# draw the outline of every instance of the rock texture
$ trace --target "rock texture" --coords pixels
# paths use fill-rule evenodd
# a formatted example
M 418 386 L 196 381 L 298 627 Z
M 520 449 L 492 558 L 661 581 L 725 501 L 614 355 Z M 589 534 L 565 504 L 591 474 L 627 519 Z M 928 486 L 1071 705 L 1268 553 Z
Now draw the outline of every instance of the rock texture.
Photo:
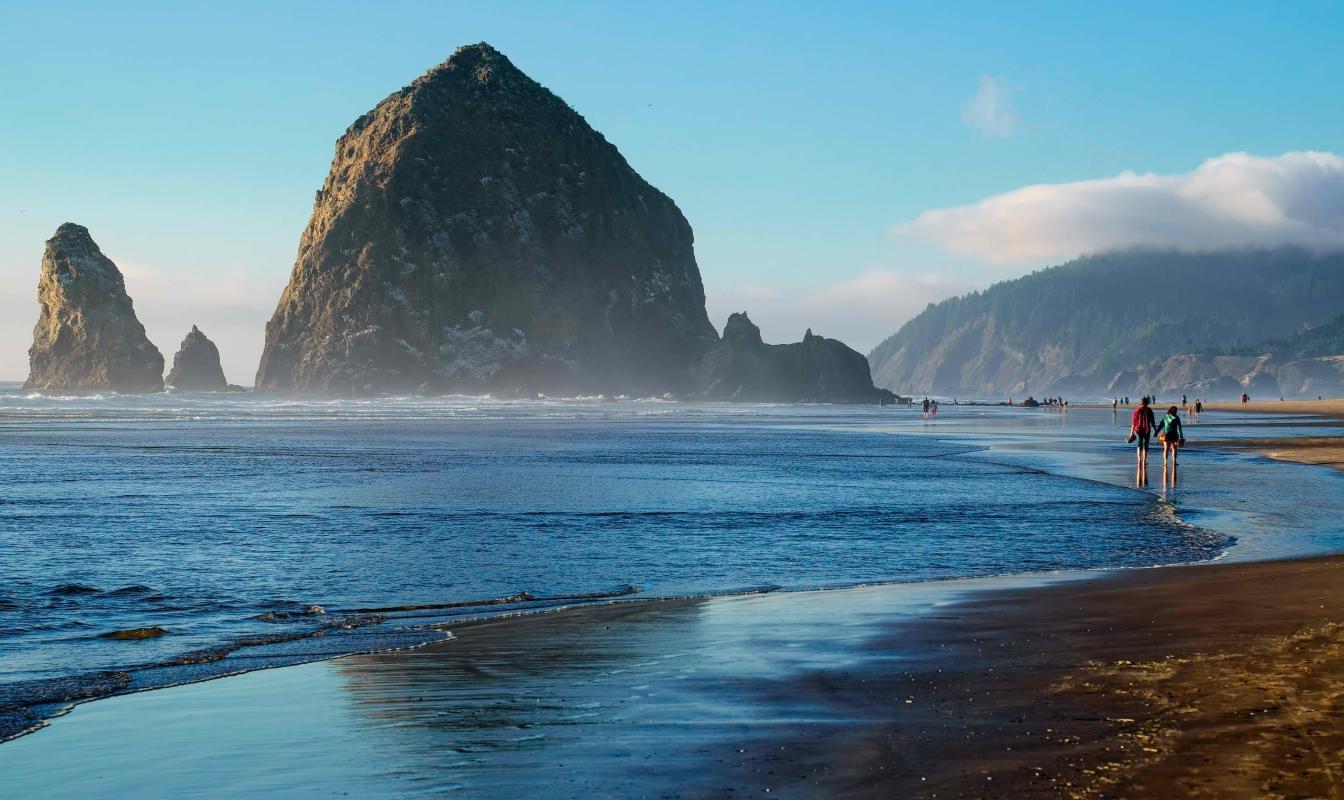
M 891 403 L 896 399 L 892 393 L 874 388 L 867 359 L 839 341 L 814 335 L 809 329 L 801 342 L 783 345 L 764 344 L 759 329 L 743 312 L 729 316 L 720 345 L 705 357 L 698 370 L 701 398 L 715 400 L 782 402 Z
M 303 236 L 292 277 L 270 322 L 256 384 L 258 390 L 353 394 L 418 391 L 585 392 L 656 394 L 690 392 L 693 368 L 718 342 L 707 317 L 691 228 L 674 203 L 636 174 L 619 152 L 576 112 L 486 44 L 461 47 L 453 56 L 358 119 L 343 135 Z
M 224 391 L 230 388 L 224 376 L 217 347 L 197 326 L 193 325 L 174 357 L 172 367 L 166 380 L 167 384 L 177 390 L 192 391 Z
M 38 286 L 38 298 L 41 309 L 30 352 L 30 373 L 24 387 L 33 390 L 111 390 L 130 393 L 162 392 L 164 359 L 157 348 L 146 338 L 145 330 L 137 318 L 121 274 L 115 264 L 103 254 L 84 226 L 65 222 L 46 243 Z

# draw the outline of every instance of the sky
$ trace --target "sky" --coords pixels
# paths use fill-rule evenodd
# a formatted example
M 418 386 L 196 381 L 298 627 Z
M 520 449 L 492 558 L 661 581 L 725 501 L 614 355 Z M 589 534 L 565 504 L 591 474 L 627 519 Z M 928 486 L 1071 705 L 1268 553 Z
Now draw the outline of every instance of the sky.
M 1290 243 L 1325 249 L 1344 248 L 1344 118 L 1338 80 L 1344 69 L 1344 3 L 1125 3 L 682 2 L 671 4 L 580 2 L 23 2 L 0 2 L 0 380 L 25 377 L 43 243 L 63 221 L 83 223 L 124 273 L 140 319 L 168 361 L 193 323 L 218 342 L 229 380 L 251 384 L 265 332 L 340 133 L 357 117 L 465 44 L 486 40 L 571 105 L 620 149 L 635 169 L 676 201 L 693 227 L 712 322 L 745 309 L 770 341 L 797 341 L 807 327 L 866 352 L 931 302 L 1096 250 L 1146 244 L 1197 249 Z

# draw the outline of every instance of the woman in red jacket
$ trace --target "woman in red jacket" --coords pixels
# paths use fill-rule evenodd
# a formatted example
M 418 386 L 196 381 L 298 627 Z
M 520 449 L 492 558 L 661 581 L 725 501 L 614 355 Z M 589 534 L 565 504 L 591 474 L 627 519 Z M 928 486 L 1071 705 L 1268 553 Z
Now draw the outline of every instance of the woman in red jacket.
M 1149 399 L 1145 396 L 1132 414 L 1130 440 L 1137 442 L 1137 466 L 1140 473 L 1145 473 L 1147 464 L 1149 447 L 1152 433 L 1156 426 L 1154 415 L 1149 403 Z

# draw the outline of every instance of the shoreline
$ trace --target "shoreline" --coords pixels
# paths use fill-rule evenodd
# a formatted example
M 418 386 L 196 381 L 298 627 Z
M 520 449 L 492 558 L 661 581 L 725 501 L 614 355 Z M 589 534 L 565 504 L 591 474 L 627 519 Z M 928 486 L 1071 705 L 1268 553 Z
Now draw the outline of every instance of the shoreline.
M 821 796 L 1279 797 L 1340 796 L 1344 781 L 1338 757 L 1344 745 L 1344 577 L 1344 556 L 1323 556 L 1283 561 L 1205 564 L 1111 575 L 1101 580 L 980 596 L 952 608 L 957 614 L 895 627 L 870 647 L 869 660 L 825 679 L 850 689 L 826 700 L 842 710 L 866 709 L 871 719 L 852 728 L 837 742 L 792 736 L 771 744 L 796 754 L 787 765 L 771 765 L 786 785 L 804 785 Z M 903 669 L 890 669 L 889 657 L 897 645 L 940 654 Z M 762 773 L 763 760 L 749 754 L 727 774 L 744 785 Z M 803 681 L 786 690 L 803 691 Z
M 221 747 L 271 778 L 294 766 L 296 737 L 311 735 L 314 752 L 347 746 L 392 724 L 398 729 L 431 732 L 414 752 L 413 766 L 456 743 L 461 719 L 477 720 L 480 693 L 490 708 L 507 701 L 517 742 L 569 734 L 606 740 L 581 747 L 591 789 L 619 779 L 621 794 L 705 797 L 764 793 L 802 797 L 1330 797 L 1344 791 L 1344 773 L 1332 757 L 1344 748 L 1344 634 L 1344 555 L 1262 562 L 1217 562 L 1116 571 L 1048 582 L 968 581 L 931 599 L 909 584 L 703 599 L 627 601 L 456 625 L 453 639 L 409 650 L 359 655 L 121 696 L 57 719 L 48 731 L 0 746 L 0 771 L 67 790 L 71 770 L 88 769 L 100 782 L 154 773 L 161 763 L 180 764 L 165 777 L 199 789 L 195 759 L 211 760 Z M 599 717 L 591 731 L 578 719 L 632 688 L 653 699 L 677 693 L 669 710 L 642 700 L 636 723 Z M 533 783 L 526 768 L 516 776 L 488 774 L 472 796 L 515 796 Z M 363 719 L 352 730 L 321 720 L 314 709 L 352 702 Z M 113 769 L 81 766 L 93 751 L 128 747 Z M 639 764 L 656 754 L 676 763 L 677 783 Z M 247 719 L 241 730 L 210 721 L 228 712 Z M 645 671 L 659 659 L 672 659 L 675 676 Z M 543 702 L 563 717 L 535 719 L 532 703 Z M 274 741 L 258 734 L 284 722 Z M 535 768 L 552 768 L 544 746 Z
M 1341 776 L 1328 768 L 1293 761 L 1303 747 L 1344 749 L 1329 730 L 1303 738 L 1288 728 L 1344 713 L 1344 700 L 1317 688 L 1344 676 L 1344 652 L 1335 655 L 1333 637 L 1344 625 L 1344 556 L 1318 556 L 1278 561 L 1213 561 L 1143 568 L 1051 573 L 701 598 L 641 599 L 452 625 L 453 640 L 406 650 L 356 655 L 104 699 L 42 733 L 0 745 L 0 764 L 22 762 L 14 746 L 42 761 L 83 737 L 84 748 L 118 741 L 105 725 L 153 729 L 185 715 L 209 717 L 228 706 L 258 707 L 247 692 L 289 680 L 297 709 L 346 699 L 351 689 L 324 694 L 305 684 L 315 676 L 341 675 L 361 699 L 416 728 L 461 711 L 458 696 L 434 697 L 445 673 L 519 674 L 529 681 L 567 682 L 572 662 L 616 660 L 611 674 L 636 669 L 683 646 L 710 618 L 736 613 L 752 633 L 734 633 L 756 649 L 782 635 L 787 642 L 788 670 L 762 669 L 760 650 L 742 652 L 737 663 L 717 674 L 713 649 L 689 656 L 693 669 L 721 675 L 693 707 L 718 699 L 765 719 L 755 724 L 678 720 L 680 736 L 641 744 L 642 730 L 620 727 L 589 735 L 620 738 L 623 759 L 653 743 L 707 762 L 682 765 L 681 795 L 718 797 L 728 788 L 758 793 L 765 787 L 792 796 L 1200 796 L 1261 796 L 1279 789 L 1245 782 L 1256 769 L 1297 769 L 1285 796 L 1335 792 Z M 104 761 L 103 771 L 154 771 L 155 748 L 137 747 L 128 759 Z M 213 738 L 167 742 L 175 760 L 178 747 L 247 748 L 254 732 L 234 732 L 223 746 Z M 1269 687 L 1222 694 L 1211 704 L 1207 688 L 1264 679 Z M 652 794 L 667 791 L 666 776 L 639 779 L 622 787 Z M 313 736 L 315 721 L 299 714 L 290 732 Z M 798 622 L 821 607 L 837 611 L 835 618 Z M 1311 699 L 1309 705 L 1268 698 L 1267 691 Z M 1203 772 L 1189 766 L 1212 756 L 1225 760 Z M 1210 731 L 1236 731 L 1225 741 L 1209 742 Z M 611 765 L 600 756 L 590 764 L 599 773 Z M 1246 741 L 1259 742 L 1253 754 L 1240 747 Z M 289 763 L 283 743 L 269 743 Z M 630 644 L 656 641 L 647 651 Z
M 1249 451 L 1277 461 L 1325 466 L 1344 471 L 1344 434 L 1319 436 L 1208 441 L 1207 446 Z M 1323 417 L 1323 427 L 1344 427 L 1344 398 L 1327 398 L 1322 400 L 1258 401 L 1247 403 L 1216 403 L 1207 405 L 1206 410 L 1215 412 L 1238 411 L 1247 413 L 1309 415 Z

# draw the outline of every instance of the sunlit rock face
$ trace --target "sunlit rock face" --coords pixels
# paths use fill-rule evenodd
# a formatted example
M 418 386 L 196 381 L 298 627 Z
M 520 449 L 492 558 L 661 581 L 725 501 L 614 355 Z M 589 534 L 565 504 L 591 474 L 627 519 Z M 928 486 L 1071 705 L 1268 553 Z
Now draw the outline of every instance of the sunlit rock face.
M 222 369 L 218 348 L 197 326 L 193 325 L 174 357 L 172 367 L 166 380 L 167 384 L 177 390 L 186 391 L 223 391 L 229 388 Z
M 84 226 L 65 222 L 48 241 L 42 260 L 38 289 L 40 313 L 29 352 L 31 370 L 24 388 L 39 391 L 84 391 L 107 390 L 130 393 L 162 392 L 164 359 L 159 351 L 147 338 L 126 291 L 123 277 L 116 265 L 103 254 Z
M 497 50 L 481 43 L 463 49 L 359 118 L 337 142 L 335 157 L 302 237 L 291 279 L 266 330 L 266 345 L 255 383 L 259 390 L 336 394 L 471 391 L 569 393 L 681 394 L 693 391 L 693 368 L 718 342 L 706 315 L 691 228 L 675 204 L 638 175 L 615 148 L 564 101 L 525 75 Z

